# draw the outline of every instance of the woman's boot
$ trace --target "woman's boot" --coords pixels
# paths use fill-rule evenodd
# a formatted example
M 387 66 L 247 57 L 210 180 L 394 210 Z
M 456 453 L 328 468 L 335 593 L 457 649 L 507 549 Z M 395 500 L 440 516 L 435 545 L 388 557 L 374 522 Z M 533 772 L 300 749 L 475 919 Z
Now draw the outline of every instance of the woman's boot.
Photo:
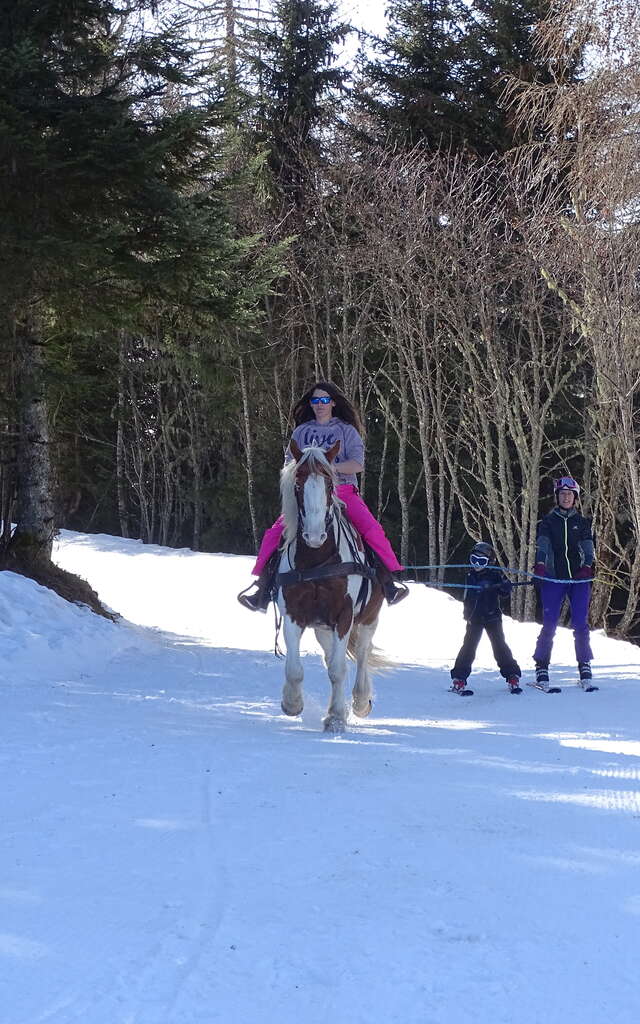
M 237 595 L 237 599 L 243 606 L 252 611 L 261 611 L 265 613 L 274 594 L 275 575 L 280 553 L 276 551 L 269 559 L 256 581 Z M 246 592 L 255 586 L 256 590 L 251 594 Z
M 405 583 L 395 581 L 392 573 L 383 563 L 377 553 L 373 552 L 374 564 L 376 568 L 377 579 L 382 587 L 385 597 L 389 605 L 394 605 L 399 603 L 409 594 L 409 590 Z

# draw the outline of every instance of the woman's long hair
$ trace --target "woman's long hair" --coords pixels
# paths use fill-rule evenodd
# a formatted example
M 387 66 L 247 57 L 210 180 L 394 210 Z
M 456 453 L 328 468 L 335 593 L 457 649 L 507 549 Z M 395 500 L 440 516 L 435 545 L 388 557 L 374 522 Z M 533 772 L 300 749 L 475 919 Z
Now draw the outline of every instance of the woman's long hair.
M 310 399 L 316 389 L 324 390 L 333 399 L 335 406 L 332 415 L 355 427 L 361 436 L 364 436 L 364 427 L 356 408 L 337 387 L 336 385 L 328 381 L 317 381 L 303 394 L 293 408 L 293 419 L 296 426 L 316 418 L 310 403 Z

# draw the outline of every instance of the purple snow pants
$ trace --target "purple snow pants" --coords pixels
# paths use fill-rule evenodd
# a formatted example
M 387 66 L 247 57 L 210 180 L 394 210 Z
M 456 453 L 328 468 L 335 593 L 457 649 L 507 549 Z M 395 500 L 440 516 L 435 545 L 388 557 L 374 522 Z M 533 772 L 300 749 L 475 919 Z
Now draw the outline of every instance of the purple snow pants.
M 577 583 L 554 583 L 542 580 L 540 590 L 543 613 L 543 624 L 537 642 L 534 654 L 534 662 L 549 665 L 555 633 L 564 599 L 568 596 L 571 612 L 571 624 L 574 635 L 576 662 L 590 662 L 593 657 L 589 637 L 588 617 L 591 586 L 591 582 Z

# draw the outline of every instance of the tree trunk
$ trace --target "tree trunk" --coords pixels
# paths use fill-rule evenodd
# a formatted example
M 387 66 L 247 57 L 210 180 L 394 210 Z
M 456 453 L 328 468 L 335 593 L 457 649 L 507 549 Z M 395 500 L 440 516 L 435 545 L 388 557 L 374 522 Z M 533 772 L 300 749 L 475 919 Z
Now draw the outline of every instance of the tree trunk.
M 400 416 L 400 429 L 398 439 L 399 448 L 398 455 L 398 470 L 397 477 L 398 495 L 401 512 L 401 539 L 400 562 L 404 565 L 408 562 L 409 534 L 409 505 L 406 487 L 406 463 L 409 425 L 408 392 L 406 365 L 401 350 L 399 350 L 399 374 L 401 409 Z
M 44 566 L 50 564 L 55 527 L 54 520 L 48 420 L 48 410 L 44 379 L 45 349 L 32 320 L 16 325 L 15 333 L 18 357 L 17 364 L 17 390 L 19 425 L 17 480 L 17 526 L 9 547 L 9 557 L 24 568 Z
M 243 420 L 245 448 L 245 465 L 247 477 L 247 497 L 255 548 L 258 549 L 258 531 L 255 511 L 254 492 L 253 440 L 252 439 L 248 392 L 243 356 L 239 354 L 238 359 L 241 393 L 243 409 Z
M 387 416 L 384 416 L 384 424 L 383 445 L 381 454 L 377 493 L 376 512 L 376 517 L 379 521 L 383 515 L 384 507 L 384 477 L 386 468 L 389 434 L 389 421 Z
M 116 465 L 117 503 L 121 534 L 122 538 L 129 538 L 129 519 L 126 496 L 127 492 L 126 480 L 124 432 L 125 410 L 125 393 L 126 337 L 124 332 L 120 332 L 119 345 L 118 398 L 117 411 Z

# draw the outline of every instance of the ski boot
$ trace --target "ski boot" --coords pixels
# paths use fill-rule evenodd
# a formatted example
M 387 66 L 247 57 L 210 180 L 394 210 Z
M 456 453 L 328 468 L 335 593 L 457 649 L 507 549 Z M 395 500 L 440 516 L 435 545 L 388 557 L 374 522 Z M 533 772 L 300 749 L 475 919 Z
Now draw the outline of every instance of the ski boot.
M 579 684 L 585 692 L 591 692 L 600 689 L 592 684 L 592 670 L 589 662 L 578 662 Z
M 507 685 L 510 693 L 515 694 L 522 694 L 522 689 L 520 685 L 520 680 L 518 676 L 512 674 L 507 680 Z
M 452 679 L 452 684 L 450 688 L 451 692 L 455 693 L 461 696 L 472 696 L 474 691 L 466 688 L 466 681 L 459 679 Z
M 548 666 L 544 665 L 540 663 L 536 663 L 536 667 L 535 671 L 536 677 L 536 684 L 544 686 L 548 686 L 549 682 L 549 677 Z
M 527 684 L 549 694 L 554 694 L 562 692 L 560 687 L 549 687 L 549 674 L 547 665 L 540 663 L 536 663 L 536 676 L 535 681 Z

